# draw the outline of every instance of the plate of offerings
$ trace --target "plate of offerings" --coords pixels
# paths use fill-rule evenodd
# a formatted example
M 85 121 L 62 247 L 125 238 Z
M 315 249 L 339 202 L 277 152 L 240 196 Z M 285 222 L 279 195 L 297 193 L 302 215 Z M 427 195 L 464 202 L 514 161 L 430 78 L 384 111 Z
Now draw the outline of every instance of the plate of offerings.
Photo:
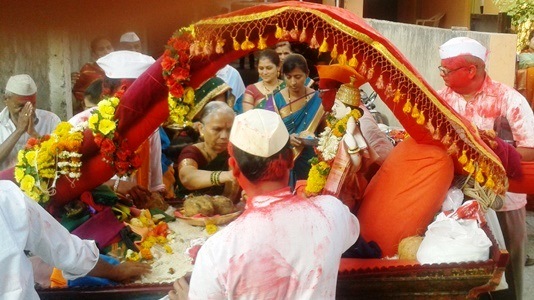
M 177 209 L 174 213 L 175 216 L 186 223 L 193 226 L 220 225 L 225 225 L 236 219 L 244 210 L 244 203 L 235 204 L 228 198 L 224 196 L 215 196 L 204 195 L 200 196 L 187 197 L 184 201 L 183 207 L 181 209 Z

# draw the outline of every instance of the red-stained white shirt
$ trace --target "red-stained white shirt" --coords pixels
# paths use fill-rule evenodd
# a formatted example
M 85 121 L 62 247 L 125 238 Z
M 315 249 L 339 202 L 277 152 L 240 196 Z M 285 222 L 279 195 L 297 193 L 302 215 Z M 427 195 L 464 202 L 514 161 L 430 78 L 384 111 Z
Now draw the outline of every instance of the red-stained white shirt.
M 51 112 L 39 109 L 34 110 L 38 121 L 35 125 L 35 130 L 41 135 L 50 134 L 61 121 L 58 116 Z M 30 137 L 26 132 L 19 139 L 12 150 L 4 160 L 5 161 L 0 162 L 0 170 L 7 169 L 16 165 L 17 161 L 17 157 L 19 150 L 24 149 L 27 142 Z M 2 143 L 9 138 L 9 136 L 15 132 L 16 126 L 10 118 L 9 112 L 6 106 L 0 114 L 0 143 Z
M 359 234 L 359 223 L 357 219 L 341 201 L 331 196 L 319 196 L 308 199 L 292 195 L 288 188 L 250 199 L 244 213 L 224 229 L 207 240 L 198 253 L 192 275 L 188 299 L 334 299 L 341 254 L 355 242 Z
M 534 148 L 534 115 L 530 106 L 527 101 L 522 95 L 512 88 L 504 84 L 494 81 L 487 75 L 481 88 L 470 101 L 466 101 L 463 96 L 455 92 L 448 87 L 441 90 L 438 93 L 452 108 L 474 124 L 478 128 L 484 130 L 494 130 L 494 125 L 498 118 L 503 117 L 507 119 L 510 126 L 514 141 L 517 147 L 525 147 Z M 516 210 L 526 205 L 526 194 L 507 193 L 505 203 L 501 211 Z

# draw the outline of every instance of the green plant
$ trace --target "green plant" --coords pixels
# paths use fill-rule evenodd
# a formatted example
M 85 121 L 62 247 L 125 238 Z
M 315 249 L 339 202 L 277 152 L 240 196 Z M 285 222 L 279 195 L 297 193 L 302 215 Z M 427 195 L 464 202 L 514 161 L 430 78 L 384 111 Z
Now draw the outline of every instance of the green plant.
M 511 22 L 514 27 L 518 37 L 517 47 L 517 51 L 520 52 L 528 43 L 528 39 L 530 32 L 534 30 L 534 0 L 493 0 L 493 1 L 500 11 L 508 14 L 511 18 Z

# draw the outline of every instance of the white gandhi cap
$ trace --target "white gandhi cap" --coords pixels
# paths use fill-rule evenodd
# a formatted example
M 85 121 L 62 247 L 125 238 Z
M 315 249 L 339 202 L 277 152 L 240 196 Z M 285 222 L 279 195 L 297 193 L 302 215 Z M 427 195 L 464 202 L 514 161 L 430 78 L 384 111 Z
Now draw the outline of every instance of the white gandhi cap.
M 123 79 L 132 78 L 137 78 L 155 62 L 154 58 L 137 52 L 125 50 L 112 52 L 98 59 L 96 62 L 105 72 L 106 76 L 109 78 Z
M 125 32 L 120 38 L 120 42 L 136 42 L 140 41 L 140 39 L 135 32 Z
M 254 109 L 246 112 L 235 117 L 234 123 L 231 130 L 229 141 L 236 147 L 247 153 L 257 156 L 267 158 L 279 152 L 287 143 L 289 138 L 289 134 L 280 116 L 274 112 L 262 109 Z
M 37 91 L 36 85 L 33 79 L 29 75 L 25 74 L 21 74 L 19 75 L 15 75 L 10 77 L 6 85 L 6 91 L 10 92 L 17 95 L 23 96 L 27 96 L 34 95 Z
M 440 58 L 445 59 L 455 57 L 462 55 L 471 55 L 479 58 L 486 62 L 487 54 L 487 49 L 481 44 L 477 41 L 473 39 L 466 37 L 456 37 L 449 40 L 443 44 L 439 48 Z

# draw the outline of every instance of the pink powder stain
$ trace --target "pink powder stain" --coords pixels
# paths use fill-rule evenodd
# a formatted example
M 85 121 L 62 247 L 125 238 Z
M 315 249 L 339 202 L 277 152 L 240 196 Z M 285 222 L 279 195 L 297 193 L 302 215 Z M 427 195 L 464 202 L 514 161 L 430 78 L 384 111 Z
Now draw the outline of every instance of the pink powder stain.
M 512 109 L 510 118 L 509 122 L 511 123 L 515 123 L 519 121 L 522 117 L 521 110 L 519 107 L 516 107 Z
M 293 268 L 276 250 L 269 246 L 265 246 L 252 250 L 230 260 L 230 266 L 225 275 L 229 296 L 230 298 L 249 297 L 253 295 L 258 298 L 265 299 L 277 299 L 286 298 L 290 295 L 294 294 L 299 286 L 298 275 Z
M 202 246 L 203 245 L 195 245 L 191 247 L 187 249 L 186 248 L 186 253 L 190 256 L 192 260 L 192 264 L 194 265 L 199 251 Z

